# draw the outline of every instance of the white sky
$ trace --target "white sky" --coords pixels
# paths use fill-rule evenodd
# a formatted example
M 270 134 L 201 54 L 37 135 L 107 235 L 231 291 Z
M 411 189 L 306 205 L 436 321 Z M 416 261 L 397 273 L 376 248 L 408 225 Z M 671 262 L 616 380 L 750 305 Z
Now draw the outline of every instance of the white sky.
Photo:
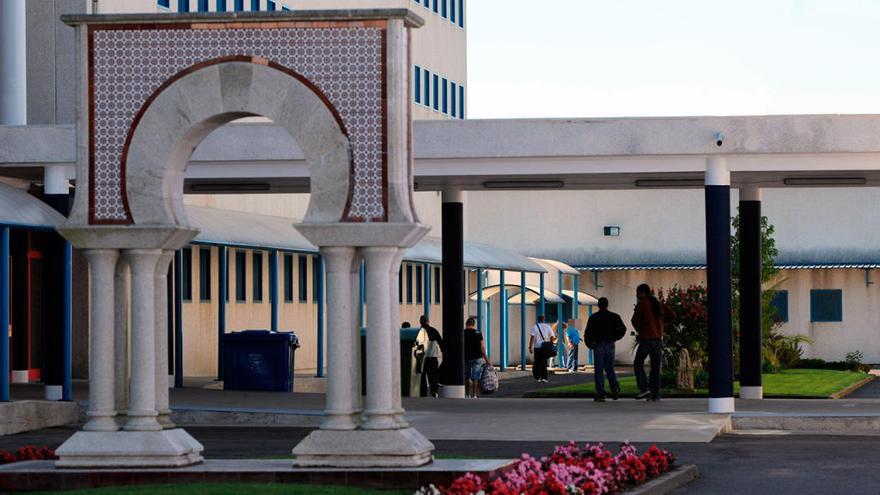
M 663 116 L 843 113 L 880 113 L 880 0 L 469 0 L 468 12 L 468 118 Z

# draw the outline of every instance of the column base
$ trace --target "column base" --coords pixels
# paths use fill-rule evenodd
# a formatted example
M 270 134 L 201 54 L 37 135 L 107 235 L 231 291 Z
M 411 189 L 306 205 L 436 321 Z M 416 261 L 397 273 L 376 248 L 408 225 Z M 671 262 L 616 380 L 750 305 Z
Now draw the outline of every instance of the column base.
M 365 430 L 343 431 L 316 430 L 310 434 L 293 449 L 295 467 L 335 467 L 339 468 L 404 467 L 418 467 L 432 462 L 434 445 L 418 431 L 412 428 L 392 430 Z
M 171 417 L 171 411 L 160 411 L 157 417 L 157 420 L 164 430 L 176 429 L 176 425 L 172 422 Z
M 763 399 L 763 386 L 741 386 L 740 391 L 739 398 L 747 400 L 758 400 Z
M 726 397 L 722 398 L 709 398 L 709 413 L 716 414 L 727 414 L 735 412 L 735 401 L 733 397 Z
M 465 385 L 443 385 L 441 388 L 441 397 L 446 398 L 460 399 L 464 399 L 466 395 L 465 392 Z
M 59 468 L 158 468 L 181 467 L 203 462 L 202 452 L 204 447 L 183 429 L 143 432 L 91 432 L 81 431 L 76 433 L 57 449 L 58 460 L 54 465 Z
M 44 396 L 45 400 L 50 401 L 58 401 L 62 400 L 62 396 L 63 388 L 61 385 L 46 385 L 44 389 Z
M 25 384 L 29 383 L 29 370 L 13 370 L 11 374 L 11 383 L 16 384 Z

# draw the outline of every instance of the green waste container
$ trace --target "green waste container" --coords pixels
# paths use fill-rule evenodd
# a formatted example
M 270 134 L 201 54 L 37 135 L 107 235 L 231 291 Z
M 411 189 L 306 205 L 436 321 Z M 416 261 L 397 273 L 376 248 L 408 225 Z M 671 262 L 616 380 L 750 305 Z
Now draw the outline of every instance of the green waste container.
M 422 376 L 421 372 L 422 360 L 415 357 L 416 344 L 421 328 L 399 328 L 399 340 L 401 361 L 400 365 L 401 381 L 401 395 L 406 397 L 419 395 Z M 361 388 L 362 394 L 365 394 L 367 389 L 366 382 L 366 328 L 361 328 Z

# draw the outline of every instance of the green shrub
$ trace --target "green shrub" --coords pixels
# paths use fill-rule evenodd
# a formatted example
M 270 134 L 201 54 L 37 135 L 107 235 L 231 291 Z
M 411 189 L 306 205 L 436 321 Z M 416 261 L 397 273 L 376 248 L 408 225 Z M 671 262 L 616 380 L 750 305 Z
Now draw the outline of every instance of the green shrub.
M 794 368 L 807 369 L 818 369 L 844 371 L 850 371 L 866 373 L 870 371 L 871 367 L 862 363 L 843 361 L 826 361 L 822 359 L 801 359 L 795 364 Z

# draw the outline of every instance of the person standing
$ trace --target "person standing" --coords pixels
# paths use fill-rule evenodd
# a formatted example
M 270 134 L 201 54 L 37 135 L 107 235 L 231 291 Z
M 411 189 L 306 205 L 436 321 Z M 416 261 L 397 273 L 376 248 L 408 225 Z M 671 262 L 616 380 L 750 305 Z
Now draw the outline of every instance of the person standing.
M 466 328 L 464 332 L 465 357 L 465 372 L 467 380 L 466 396 L 469 398 L 477 398 L 480 387 L 480 381 L 484 368 L 489 362 L 486 352 L 484 339 L 480 331 L 476 329 L 476 318 L 470 316 L 466 322 Z
M 539 315 L 537 321 L 536 325 L 532 327 L 529 343 L 529 353 L 533 354 L 534 358 L 533 369 L 533 376 L 537 382 L 547 383 L 548 379 L 548 360 L 550 357 L 547 346 L 552 345 L 552 341 L 555 336 L 554 331 L 550 325 L 546 324 L 544 315 Z
M 604 385 L 606 373 L 607 375 L 612 399 L 616 401 L 619 397 L 620 387 L 614 368 L 615 348 L 615 342 L 621 339 L 626 333 L 626 327 L 619 315 L 608 310 L 609 300 L 602 296 L 598 301 L 598 311 L 589 317 L 584 334 L 584 338 L 587 346 L 594 351 L 594 378 L 596 393 L 595 402 L 605 402 L 606 392 Z
M 567 325 L 564 338 L 567 349 L 567 356 L 566 363 L 567 369 L 571 372 L 577 372 L 579 364 L 578 361 L 579 350 L 579 346 L 581 339 L 577 329 L 575 319 L 569 319 Z
M 649 285 L 641 283 L 636 290 L 637 301 L 631 321 L 638 335 L 638 346 L 634 362 L 634 369 L 639 390 L 636 399 L 648 398 L 651 402 L 660 400 L 660 382 L 662 351 L 662 340 L 664 320 L 668 318 L 675 318 L 675 314 L 659 301 L 654 295 Z M 646 378 L 644 367 L 644 362 L 647 357 L 651 359 L 650 377 Z
M 439 368 L 442 357 L 442 352 L 443 340 L 439 331 L 430 325 L 430 319 L 425 315 L 420 316 L 420 326 L 426 332 L 428 339 L 425 351 L 424 361 L 423 376 L 426 383 L 426 388 L 431 397 L 439 397 Z

